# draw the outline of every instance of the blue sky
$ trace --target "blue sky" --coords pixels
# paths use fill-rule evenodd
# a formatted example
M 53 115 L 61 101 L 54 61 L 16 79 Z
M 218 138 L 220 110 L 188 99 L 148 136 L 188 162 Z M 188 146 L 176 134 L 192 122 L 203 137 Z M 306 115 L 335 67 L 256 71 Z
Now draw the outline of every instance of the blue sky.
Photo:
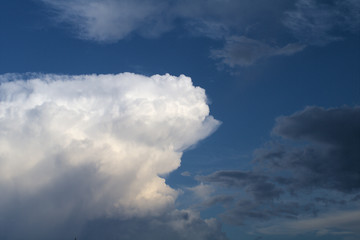
M 72 239 L 76 236 L 80 239 L 202 239 L 336 239 L 359 239 L 360 217 L 360 107 L 360 3 L 356 0 L 332 1 L 309 0 L 276 1 L 196 0 L 135 0 L 5 0 L 0 9 L 0 102 L 0 163 L 2 169 L 0 207 L 0 237 L 4 239 Z

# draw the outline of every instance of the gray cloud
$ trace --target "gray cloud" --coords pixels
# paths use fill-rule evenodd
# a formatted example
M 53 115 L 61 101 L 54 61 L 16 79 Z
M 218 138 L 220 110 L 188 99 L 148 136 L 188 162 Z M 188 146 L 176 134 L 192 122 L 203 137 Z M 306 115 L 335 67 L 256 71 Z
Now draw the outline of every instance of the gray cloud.
M 208 207 L 218 204 L 225 205 L 223 206 L 228 206 L 233 203 L 234 199 L 235 200 L 234 196 L 224 195 L 220 195 L 212 197 L 211 198 L 202 204 Z
M 254 201 L 246 200 L 241 200 L 233 207 L 228 209 L 226 212 L 221 215 L 223 220 L 231 224 L 239 225 L 243 225 L 250 222 L 255 221 L 253 220 L 262 222 L 278 218 L 297 219 L 297 217 L 306 213 L 312 215 L 316 212 L 314 204 L 300 204 L 297 202 L 292 201 L 282 202 L 273 202 L 269 204 L 266 204 Z
M 360 234 L 359 228 L 360 220 L 360 212 L 358 209 L 353 211 L 334 211 L 331 213 L 322 215 L 316 218 L 306 218 L 299 221 L 294 221 L 280 222 L 274 225 L 260 229 L 259 231 L 266 234 L 281 234 L 292 235 L 296 234 L 316 231 L 320 235 L 346 235 L 359 236 Z
M 241 37 L 231 37 L 227 39 L 224 48 L 211 51 L 211 57 L 216 59 L 220 59 L 222 63 L 231 67 L 244 66 L 249 66 L 262 59 L 268 58 L 268 57 L 284 55 L 285 56 L 291 55 L 304 49 L 305 45 L 295 43 L 289 44 L 283 47 L 273 47 L 260 41 L 252 39 L 243 36 Z
M 227 240 L 228 238 L 221 232 L 220 225 L 215 219 L 201 220 L 198 215 L 190 211 L 181 210 L 183 211 L 176 210 L 163 215 L 151 218 L 140 218 L 123 220 L 115 219 L 98 219 L 87 223 L 80 235 L 80 239 L 87 239 L 91 240 L 104 239 L 137 240 L 147 239 L 152 240 L 163 239 L 186 240 L 198 239 L 201 240 Z
M 299 40 L 304 43 L 314 45 L 324 45 L 330 42 L 342 39 L 342 32 L 350 32 L 357 33 L 360 26 L 360 6 L 359 1 L 353 0 L 333 0 L 329 1 L 313 0 L 299 0 L 296 4 L 296 9 L 294 10 L 285 12 L 286 16 L 283 23 L 288 27 Z
M 160 0 L 156 1 L 152 0 L 137 0 L 133 1 L 125 0 L 92 0 L 88 1 L 80 0 L 39 0 L 54 10 L 59 21 L 67 23 L 76 28 L 80 33 L 79 37 L 86 39 L 98 41 L 115 41 L 120 40 L 135 32 L 147 36 L 155 36 L 167 31 L 171 30 L 176 19 L 183 21 L 189 30 L 216 39 L 225 35 L 243 32 L 251 25 L 255 23 L 266 24 L 280 20 L 282 11 L 293 5 L 293 1 L 287 2 L 276 0 L 270 4 L 265 0 L 258 0 L 256 4 L 249 0 L 243 1 L 229 0 L 225 1 L 211 0 L 197 0 L 193 1 L 187 0 L 178 0 L 172 1 Z
M 307 141 L 310 143 L 302 147 L 294 147 L 290 145 L 285 145 L 274 147 L 270 149 L 261 149 L 256 152 L 257 160 L 265 164 L 269 164 L 274 168 L 281 170 L 288 170 L 293 172 L 292 187 L 296 188 L 309 187 L 318 187 L 330 189 L 334 189 L 345 192 L 350 192 L 360 189 L 360 152 L 359 148 L 360 142 L 360 107 L 344 107 L 329 109 L 325 109 L 317 107 L 309 107 L 304 110 L 296 113 L 290 116 L 278 118 L 273 131 L 276 135 L 295 141 Z
M 224 41 L 224 48 L 211 51 L 211 57 L 232 68 L 249 66 L 260 60 L 275 56 L 288 56 L 303 50 L 309 45 L 324 45 L 332 41 L 339 40 L 349 33 L 357 34 L 360 24 L 360 5 L 357 0 L 338 0 L 326 1 L 316 0 L 268 1 L 264 0 L 250 1 L 229 0 L 225 1 L 212 0 L 208 1 L 202 0 L 167 1 L 163 0 L 108 0 L 104 1 L 98 0 L 85 1 L 81 0 L 38 0 L 44 3 L 54 11 L 57 21 L 72 26 L 77 37 L 98 42 L 116 42 L 133 34 L 137 34 L 147 37 L 156 37 L 181 25 L 189 32 L 197 36 L 204 36 L 219 41 Z
M 198 181 L 199 180 L 207 182 L 220 184 L 228 187 L 245 188 L 246 191 L 253 196 L 254 196 L 257 201 L 269 200 L 274 199 L 279 197 L 282 192 L 283 191 L 274 184 L 270 182 L 268 177 L 264 175 L 258 174 L 253 172 L 235 171 L 218 171 L 206 176 L 198 177 Z
M 350 236 L 358 236 L 355 230 L 360 218 L 348 210 L 358 208 L 360 184 L 360 107 L 342 107 L 325 109 L 320 107 L 308 107 L 291 115 L 278 117 L 272 132 L 273 136 L 281 139 L 255 151 L 254 166 L 253 170 L 246 171 L 238 170 L 217 171 L 206 176 L 198 177 L 198 180 L 215 187 L 212 198 L 202 204 L 206 207 L 219 203 L 227 209 L 219 216 L 229 224 L 253 226 L 255 233 L 258 229 L 262 234 L 295 234 L 316 231 L 320 234 L 346 234 Z M 225 189 L 231 189 L 231 202 L 228 193 Z M 271 221 L 276 223 L 264 228 Z M 263 224 L 261 229 L 256 228 Z M 288 219 L 285 223 L 283 219 Z M 339 214 L 331 214 L 335 212 Z

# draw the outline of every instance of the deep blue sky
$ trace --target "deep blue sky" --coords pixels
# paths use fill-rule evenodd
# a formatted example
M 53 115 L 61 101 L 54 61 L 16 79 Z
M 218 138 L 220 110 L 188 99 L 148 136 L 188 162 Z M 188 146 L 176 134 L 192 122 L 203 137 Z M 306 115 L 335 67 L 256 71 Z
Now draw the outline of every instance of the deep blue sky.
M 179 208 L 194 208 L 201 211 L 201 216 L 218 218 L 229 239 L 358 239 L 360 232 L 343 226 L 347 224 L 359 227 L 360 217 L 333 225 L 315 225 L 315 229 L 307 228 L 296 230 L 285 225 L 312 219 L 319 219 L 359 211 L 359 182 L 352 183 L 343 176 L 354 174 L 353 181 L 360 181 L 359 151 L 344 145 L 341 136 L 347 139 L 354 139 L 355 148 L 360 146 L 359 134 L 360 74 L 360 6 L 357 0 L 337 1 L 302 0 L 292 1 L 225 1 L 218 7 L 219 1 L 161 1 L 167 4 L 162 11 L 149 12 L 150 20 L 139 18 L 127 33 L 113 37 L 108 34 L 122 28 L 123 21 L 108 23 L 105 18 L 105 33 L 96 28 L 89 34 L 91 26 L 86 25 L 86 18 L 74 10 L 78 5 L 87 6 L 88 2 L 77 0 L 66 0 L 63 4 L 56 0 L 3 0 L 0 9 L 0 74 L 34 72 L 72 75 L 87 74 L 112 74 L 124 72 L 132 72 L 148 76 L 167 73 L 177 76 L 181 74 L 191 77 L 194 84 L 205 89 L 209 100 L 211 114 L 222 123 L 215 133 L 184 154 L 180 168 L 166 177 L 168 184 L 176 189 L 182 189 L 185 193 L 177 201 Z M 208 198 L 200 199 L 193 196 L 199 183 L 213 189 Z M 271 166 L 272 160 L 265 156 L 281 146 L 283 155 Z M 290 176 L 293 185 L 279 183 L 273 176 Z M 270 188 L 281 189 L 281 193 L 268 197 L 264 196 Z M 153 27 L 155 19 L 167 22 L 170 27 Z M 336 156 L 338 149 L 341 154 L 330 161 L 326 151 L 332 151 Z M 271 227 L 283 225 L 287 232 L 281 234 Z M 91 0 L 104 5 L 128 1 L 109 1 Z M 155 36 L 145 33 L 143 27 L 155 31 Z M 324 179 L 337 173 L 342 176 L 331 179 Z M 302 154 L 310 149 L 316 153 L 311 155 Z M 276 122 L 279 116 L 288 116 L 285 120 Z M 307 181 L 309 175 L 315 175 L 319 178 Z M 263 230 L 270 227 L 275 236 Z M 216 50 L 222 51 L 222 57 L 216 56 Z M 98 14 L 95 22 L 106 16 Z M 105 37 L 99 40 L 96 30 Z M 250 206 L 246 201 L 251 201 L 257 206 Z M 295 50 L 285 48 L 289 43 Z M 138 0 L 139 6 L 145 2 Z M 334 130 L 335 134 L 325 134 Z M 347 162 L 344 166 L 338 161 Z M 319 167 L 325 164 L 332 167 Z M 348 131 L 347 126 L 354 131 Z

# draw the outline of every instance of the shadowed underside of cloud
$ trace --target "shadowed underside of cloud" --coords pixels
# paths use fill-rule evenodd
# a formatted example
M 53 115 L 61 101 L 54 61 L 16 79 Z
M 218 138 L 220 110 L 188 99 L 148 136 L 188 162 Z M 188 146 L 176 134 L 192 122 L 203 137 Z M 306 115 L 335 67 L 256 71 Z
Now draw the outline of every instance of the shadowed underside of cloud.
M 319 107 L 308 107 L 292 115 L 279 117 L 273 129 L 273 134 L 279 136 L 283 139 L 283 143 L 271 143 L 266 148 L 256 149 L 255 154 L 255 160 L 256 166 L 253 171 L 229 170 L 218 171 L 206 176 L 199 176 L 198 180 L 212 186 L 219 186 L 234 189 L 231 199 L 235 204 L 229 204 L 229 196 L 222 193 L 214 194 L 211 201 L 204 202 L 204 206 L 220 203 L 227 209 L 222 215 L 223 220 L 232 224 L 241 225 L 246 224 L 255 220 L 260 221 L 273 220 L 278 221 L 278 227 L 263 228 L 262 233 L 284 234 L 280 231 L 284 225 L 285 234 L 291 233 L 295 234 L 308 231 L 318 231 L 323 234 L 332 234 L 341 233 L 355 235 L 360 233 L 355 230 L 360 220 L 359 215 L 346 212 L 350 209 L 358 209 L 358 196 L 360 189 L 360 107 L 343 107 L 326 109 Z M 281 221 L 282 218 L 292 219 L 289 224 Z M 340 209 L 347 210 L 336 214 L 328 214 Z M 295 219 L 304 219 L 299 222 Z
M 27 75 L 8 74 L 0 76 L 0 192 L 0 230 L 3 239 L 31 239 L 54 238 L 54 232 L 60 240 L 64 234 L 78 232 L 87 221 L 102 218 L 121 219 L 159 217 L 174 210 L 174 202 L 177 196 L 177 191 L 169 187 L 159 175 L 167 174 L 179 167 L 182 151 L 212 133 L 220 123 L 210 116 L 204 89 L 193 86 L 190 78 L 184 76 L 174 77 L 169 75 L 148 77 L 129 73 L 115 75 L 89 75 L 71 76 L 31 74 Z M 202 227 L 211 229 L 214 225 L 208 224 L 199 218 L 193 218 L 202 223 Z

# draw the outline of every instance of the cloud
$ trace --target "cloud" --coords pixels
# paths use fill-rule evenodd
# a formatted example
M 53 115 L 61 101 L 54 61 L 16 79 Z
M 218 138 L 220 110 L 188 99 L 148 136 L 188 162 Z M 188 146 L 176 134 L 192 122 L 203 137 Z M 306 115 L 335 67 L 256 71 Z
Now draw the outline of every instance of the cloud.
M 230 204 L 232 204 L 234 200 L 234 197 L 229 195 L 220 195 L 212 197 L 210 199 L 206 200 L 203 204 L 208 207 L 210 207 L 217 204 L 221 204 L 225 206 L 230 206 Z
M 360 210 L 355 210 L 353 211 L 339 211 L 328 214 L 323 215 L 316 218 L 310 218 L 297 221 L 292 221 L 284 223 L 280 223 L 276 225 L 260 229 L 259 232 L 267 234 L 274 234 L 278 235 L 282 234 L 291 235 L 296 234 L 316 231 L 320 235 L 332 234 L 335 235 L 342 235 L 355 234 L 359 236 L 360 232 L 358 227 L 360 223 Z
M 276 123 L 272 131 L 273 140 L 254 152 L 253 168 L 246 171 L 242 170 L 220 170 L 205 176 L 198 176 L 197 180 L 213 187 L 214 191 L 210 199 L 203 202 L 203 207 L 210 207 L 215 204 L 221 203 L 225 210 L 219 216 L 227 223 L 237 225 L 244 225 L 263 234 L 297 234 L 307 232 L 316 232 L 321 235 L 328 234 L 356 236 L 360 233 L 354 230 L 360 224 L 358 214 L 352 214 L 349 210 L 353 209 L 357 212 L 359 200 L 360 184 L 360 167 L 359 163 L 360 155 L 360 110 L 359 106 L 351 107 L 345 106 L 326 109 L 321 107 L 311 106 L 288 116 L 282 116 L 276 119 Z M 269 226 L 269 221 L 277 223 Z
M 189 171 L 185 171 L 181 173 L 181 176 L 187 177 L 191 176 L 191 173 Z
M 208 185 L 201 183 L 199 185 L 192 187 L 186 189 L 190 191 L 194 194 L 194 196 L 199 199 L 205 200 L 209 199 L 214 190 L 212 186 L 210 185 Z
M 174 203 L 178 193 L 167 185 L 164 179 L 160 177 L 178 168 L 183 150 L 195 144 L 213 132 L 219 124 L 210 114 L 204 89 L 193 86 L 191 79 L 185 76 L 156 75 L 149 77 L 128 73 L 113 75 L 81 75 L 77 76 L 40 74 L 19 75 L 13 74 L 2 75 L 0 89 L 0 189 L 2 193 L 0 197 L 0 229 L 6 239 L 39 239 L 57 232 L 60 239 L 64 239 L 61 234 L 77 232 L 87 221 L 102 218 L 110 218 L 123 220 L 135 218 L 147 218 L 151 216 L 161 216 L 168 211 L 174 211 Z
M 247 200 L 239 200 L 235 206 L 229 207 L 225 212 L 221 214 L 222 219 L 226 222 L 235 225 L 239 225 L 251 224 L 255 226 L 261 222 L 272 220 L 273 221 L 278 218 L 283 219 L 296 219 L 300 216 L 306 214 L 314 214 L 315 207 L 314 204 L 301 204 L 295 201 L 264 202 L 255 201 Z
M 267 176 L 253 172 L 248 172 L 237 170 L 227 170 L 229 171 L 221 170 L 213 173 L 207 176 L 198 177 L 198 181 L 199 180 L 207 182 L 220 184 L 226 187 L 245 188 L 246 192 L 250 194 L 255 197 L 255 199 L 259 201 L 278 198 L 282 192 L 282 190 L 276 187 L 276 185 L 269 181 L 269 179 Z
M 75 28 L 75 32 L 79 38 L 101 42 L 114 42 L 123 39 L 135 31 L 145 36 L 151 37 L 156 36 L 172 28 L 171 23 L 172 16 L 168 11 L 168 4 L 166 1 L 140 0 L 108 0 L 104 1 L 98 0 L 92 0 L 88 1 L 80 0 L 40 0 L 52 8 L 56 14 L 58 21 L 69 24 Z
M 277 0 L 271 4 L 264 0 L 259 1 L 255 6 L 252 1 L 243 1 L 229 0 L 225 1 L 211 0 L 194 0 L 196 1 L 182 0 L 169 1 L 163 0 L 107 0 L 103 1 L 99 0 L 92 0 L 88 1 L 82 0 L 37 0 L 44 3 L 54 11 L 56 17 L 60 22 L 69 24 L 76 29 L 79 38 L 103 42 L 113 42 L 123 39 L 134 32 L 146 36 L 157 36 L 172 29 L 175 20 L 180 20 L 183 25 L 191 32 L 212 38 L 217 39 L 234 32 L 238 33 L 243 31 L 255 22 L 267 23 L 278 20 L 279 15 L 273 13 L 282 12 L 282 10 L 292 4 Z
M 278 118 L 274 128 L 273 133 L 287 139 L 297 142 L 305 141 L 309 144 L 297 147 L 290 145 L 277 145 L 273 146 L 268 149 L 259 149 L 256 153 L 256 159 L 264 164 L 279 170 L 287 170 L 291 172 L 293 177 L 289 179 L 290 184 L 294 189 L 303 188 L 311 188 L 315 187 L 319 188 L 332 189 L 344 192 L 350 192 L 360 190 L 360 165 L 358 159 L 360 159 L 360 151 L 358 147 L 360 142 L 360 107 L 343 107 L 326 109 L 318 107 L 308 107 L 303 110 L 292 115 Z
M 227 240 L 226 236 L 221 231 L 219 223 L 214 219 L 201 220 L 200 215 L 188 210 L 177 210 L 165 214 L 159 217 L 133 219 L 125 221 L 117 219 L 100 219 L 89 222 L 80 235 L 81 239 L 95 240 L 102 239 L 144 240 L 145 239 L 154 240 L 163 239 L 186 240 L 196 239 L 205 240 Z
M 328 1 L 314 0 L 270 1 L 260 0 L 255 2 L 246 0 L 245 1 L 229 0 L 224 1 L 212 0 L 208 1 L 200 0 L 167 1 L 163 0 L 88 0 L 37 0 L 42 2 L 51 9 L 54 17 L 60 23 L 70 26 L 76 36 L 82 39 L 105 43 L 119 41 L 133 34 L 137 34 L 146 37 L 157 37 L 166 32 L 176 29 L 183 29 L 195 36 L 202 36 L 224 43 L 224 48 L 211 50 L 211 57 L 232 68 L 245 67 L 252 65 L 261 60 L 275 56 L 289 56 L 301 51 L 311 44 L 321 46 L 333 41 L 341 40 L 349 34 L 357 34 L 360 26 L 360 3 L 356 0 L 336 0 Z
M 52 9 L 58 22 L 70 25 L 73 29 L 78 38 L 100 42 L 115 42 L 135 33 L 147 37 L 155 37 L 167 32 L 180 25 L 190 33 L 196 36 L 204 36 L 219 41 L 226 40 L 224 49 L 213 50 L 211 56 L 216 59 L 220 59 L 223 63 L 234 67 L 251 65 L 258 60 L 277 55 L 290 55 L 302 50 L 306 46 L 295 43 L 285 44 L 284 47 L 271 46 L 257 39 L 262 35 L 268 33 L 268 29 L 280 22 L 283 11 L 292 6 L 293 2 L 285 3 L 281 0 L 271 4 L 267 1 L 261 0 L 256 5 L 250 1 L 242 1 L 230 0 L 220 2 L 216 0 L 206 1 L 202 0 L 190 1 L 171 1 L 137 0 L 133 1 L 125 0 L 108 0 L 104 1 L 96 0 L 85 1 L 81 0 L 40 0 Z M 250 36 L 256 36 L 253 40 Z
M 249 66 L 262 59 L 268 58 L 268 57 L 284 55 L 285 56 L 291 55 L 303 50 L 305 47 L 305 45 L 295 43 L 289 44 L 283 47 L 273 47 L 267 44 L 260 41 L 242 36 L 240 37 L 234 36 L 227 39 L 225 45 L 223 49 L 217 49 L 211 51 L 211 57 L 215 59 L 220 59 L 222 63 L 231 67 L 244 66 Z
M 347 0 L 343 1 L 337 0 L 328 1 L 314 0 L 299 0 L 296 4 L 296 9 L 285 12 L 284 26 L 287 26 L 300 41 L 306 44 L 315 45 L 324 45 L 334 41 L 341 40 L 344 33 L 345 32 L 357 33 L 360 26 L 360 6 L 359 1 L 353 0 Z

